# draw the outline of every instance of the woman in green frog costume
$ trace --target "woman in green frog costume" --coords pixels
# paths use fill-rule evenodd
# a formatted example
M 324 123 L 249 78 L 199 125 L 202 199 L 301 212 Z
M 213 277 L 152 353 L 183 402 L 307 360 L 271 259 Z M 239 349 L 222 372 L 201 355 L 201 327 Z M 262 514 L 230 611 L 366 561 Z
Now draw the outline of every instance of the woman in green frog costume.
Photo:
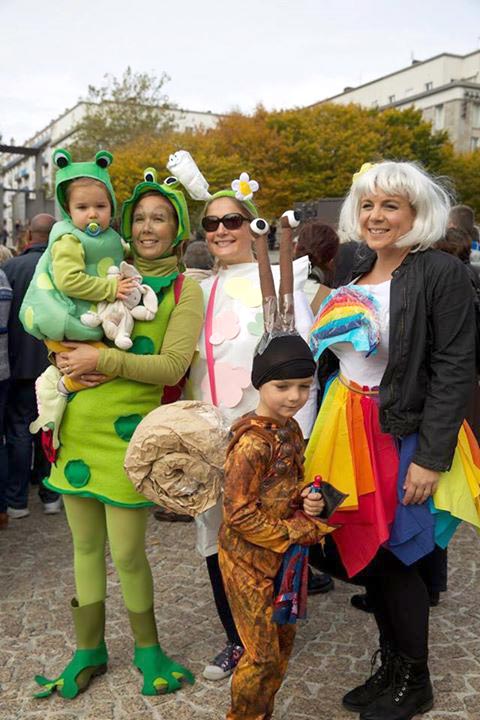
M 203 322 L 203 303 L 201 290 L 195 281 L 180 275 L 177 249 L 190 233 L 187 205 L 174 177 L 158 185 L 153 169 L 149 170 L 122 209 L 122 236 L 131 242 L 135 266 L 159 298 L 159 309 L 153 321 L 135 323 L 132 348 L 127 352 L 112 348 L 99 349 L 84 343 L 68 343 L 70 351 L 57 354 L 57 365 L 62 372 L 68 367 L 70 378 L 77 379 L 95 372 L 116 378 L 71 396 L 62 421 L 60 451 L 46 486 L 62 494 L 73 540 L 76 597 L 71 603 L 78 647 L 72 659 L 60 676 L 52 681 L 37 675 L 37 682 L 44 687 L 39 697 L 49 696 L 56 688 L 63 697 L 72 698 L 85 689 L 93 676 L 107 671 L 108 655 L 104 640 L 106 584 L 105 543 L 108 538 L 111 555 L 117 571 L 135 642 L 134 664 L 143 674 L 143 695 L 179 690 L 182 680 L 193 682 L 193 674 L 164 654 L 159 644 L 154 616 L 152 575 L 145 551 L 145 535 L 150 502 L 134 490 L 122 467 L 128 443 L 137 425 L 148 412 L 161 404 L 164 387 L 177 384 L 189 367 Z
M 83 321 L 84 314 L 101 301 L 124 300 L 134 288 L 134 280 L 130 278 L 107 276 L 108 267 L 120 265 L 124 255 L 124 245 L 120 236 L 110 225 L 116 206 L 116 201 L 108 170 L 114 156 L 103 150 L 97 153 L 94 162 L 73 162 L 69 151 L 58 149 L 53 152 L 53 161 L 57 168 L 55 183 L 56 196 L 63 218 L 54 225 L 50 233 L 48 246 L 39 261 L 21 306 L 20 317 L 26 331 L 45 342 L 50 351 L 59 352 L 65 348 L 61 342 L 68 340 L 96 342 L 97 347 L 102 347 L 103 330 L 99 327 L 89 327 Z M 37 432 L 42 426 L 53 431 L 53 448 L 59 447 L 58 430 L 69 392 L 85 389 L 85 384 L 67 377 L 63 379 L 56 367 L 50 366 L 37 381 L 36 387 L 40 416 L 31 426 L 31 432 Z

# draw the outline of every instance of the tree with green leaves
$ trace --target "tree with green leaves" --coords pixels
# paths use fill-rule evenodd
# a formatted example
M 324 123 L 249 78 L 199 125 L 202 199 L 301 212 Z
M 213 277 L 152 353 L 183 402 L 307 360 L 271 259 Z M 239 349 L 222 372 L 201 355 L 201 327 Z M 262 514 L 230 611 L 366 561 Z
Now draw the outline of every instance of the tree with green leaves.
M 164 86 L 170 79 L 164 71 L 159 76 L 145 72 L 135 72 L 128 66 L 120 79 L 110 74 L 105 74 L 103 85 L 97 87 L 90 84 L 86 100 L 86 114 L 78 125 L 70 145 L 75 157 L 79 159 L 90 159 L 100 149 L 114 150 L 136 141 L 141 137 L 157 137 L 172 128 L 173 120 L 171 111 L 173 107 L 168 101 L 168 97 L 164 92 Z

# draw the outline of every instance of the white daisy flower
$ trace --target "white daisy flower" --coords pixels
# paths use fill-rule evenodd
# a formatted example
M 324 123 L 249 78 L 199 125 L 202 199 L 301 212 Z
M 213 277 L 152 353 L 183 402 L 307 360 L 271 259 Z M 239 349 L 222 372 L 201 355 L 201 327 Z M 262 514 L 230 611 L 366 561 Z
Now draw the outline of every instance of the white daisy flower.
M 242 172 L 239 177 L 240 178 L 235 180 L 231 183 L 231 187 L 235 192 L 235 197 L 239 200 L 250 200 L 253 196 L 254 192 L 258 191 L 259 187 L 258 181 L 250 180 L 249 176 L 246 172 Z

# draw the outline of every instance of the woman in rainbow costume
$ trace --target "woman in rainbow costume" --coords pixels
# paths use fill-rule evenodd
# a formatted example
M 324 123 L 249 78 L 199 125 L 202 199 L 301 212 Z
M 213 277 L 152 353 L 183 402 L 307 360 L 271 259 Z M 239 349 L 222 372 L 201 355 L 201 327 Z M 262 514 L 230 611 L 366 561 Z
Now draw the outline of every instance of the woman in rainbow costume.
M 434 550 L 435 544 L 445 548 L 462 519 L 480 529 L 480 452 L 469 426 L 463 421 L 474 378 L 474 327 L 472 294 L 464 266 L 454 258 L 431 248 L 446 230 L 450 198 L 434 180 L 413 163 L 383 162 L 364 166 L 354 179 L 340 215 L 340 231 L 345 239 L 359 239 L 366 245 L 358 252 L 351 285 L 333 291 L 324 299 L 311 332 L 311 350 L 330 375 L 317 421 L 307 447 L 305 473 L 309 481 L 319 474 L 348 496 L 330 522 L 339 525 L 318 560 L 322 568 L 368 586 L 379 631 L 381 666 L 364 684 L 348 692 L 343 699 L 344 707 L 360 713 L 361 720 L 408 720 L 434 706 L 428 667 L 429 596 L 417 568 L 417 561 Z

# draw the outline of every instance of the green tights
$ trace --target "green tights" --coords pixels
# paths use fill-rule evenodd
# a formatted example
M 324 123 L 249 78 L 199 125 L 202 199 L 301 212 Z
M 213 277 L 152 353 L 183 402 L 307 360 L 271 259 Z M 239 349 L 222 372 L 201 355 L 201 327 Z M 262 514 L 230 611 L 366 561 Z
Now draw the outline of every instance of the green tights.
M 105 545 L 108 537 L 111 556 L 119 577 L 125 604 L 128 610 L 135 613 L 141 613 L 150 609 L 153 604 L 153 583 L 151 570 L 145 552 L 145 537 L 148 514 L 148 508 L 123 508 L 105 504 L 97 500 L 64 494 L 63 496 L 66 513 L 73 539 L 76 594 L 80 607 L 106 600 L 106 572 Z

